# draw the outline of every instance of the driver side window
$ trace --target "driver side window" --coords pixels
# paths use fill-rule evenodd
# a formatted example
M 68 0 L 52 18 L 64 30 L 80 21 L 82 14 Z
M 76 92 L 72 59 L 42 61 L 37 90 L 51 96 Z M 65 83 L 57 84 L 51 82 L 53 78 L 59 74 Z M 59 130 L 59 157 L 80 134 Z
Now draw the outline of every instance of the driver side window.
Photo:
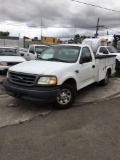
M 88 63 L 92 61 L 92 58 L 91 53 L 88 47 L 83 47 L 81 54 L 80 62 L 81 64 L 84 63 Z
M 104 54 L 108 54 L 108 52 L 106 48 L 105 47 L 101 47 L 99 51 L 99 52 Z
M 35 54 L 34 50 L 34 46 L 31 46 L 29 52 Z

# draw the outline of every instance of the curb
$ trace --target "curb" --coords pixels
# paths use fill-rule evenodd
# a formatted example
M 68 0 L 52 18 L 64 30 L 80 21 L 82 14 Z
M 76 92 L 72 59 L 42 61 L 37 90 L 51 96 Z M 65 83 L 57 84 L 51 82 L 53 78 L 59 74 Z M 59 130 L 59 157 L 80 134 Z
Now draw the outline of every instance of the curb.
M 72 105 L 74 106 L 81 105 L 90 104 L 102 102 L 107 101 L 118 98 L 120 97 L 120 92 L 118 92 L 114 94 L 105 98 L 103 98 L 99 100 L 90 101 L 82 102 L 76 102 Z

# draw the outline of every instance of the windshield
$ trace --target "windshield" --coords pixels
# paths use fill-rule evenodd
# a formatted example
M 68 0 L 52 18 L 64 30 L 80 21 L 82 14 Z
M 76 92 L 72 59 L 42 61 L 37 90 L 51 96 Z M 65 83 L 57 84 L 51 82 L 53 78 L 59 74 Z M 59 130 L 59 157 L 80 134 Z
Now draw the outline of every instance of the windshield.
M 42 56 L 37 57 L 43 60 L 57 61 L 62 62 L 73 63 L 77 61 L 80 51 L 80 47 L 72 46 L 53 46 L 55 47 L 51 47 L 49 48 L 40 55 Z
M 35 50 L 37 54 L 40 54 L 49 47 L 46 46 L 35 46 Z
M 0 56 L 19 56 L 18 51 L 17 49 L 11 48 L 0 48 Z
M 113 47 L 107 47 L 107 49 L 108 49 L 110 53 L 117 53 L 118 51 Z

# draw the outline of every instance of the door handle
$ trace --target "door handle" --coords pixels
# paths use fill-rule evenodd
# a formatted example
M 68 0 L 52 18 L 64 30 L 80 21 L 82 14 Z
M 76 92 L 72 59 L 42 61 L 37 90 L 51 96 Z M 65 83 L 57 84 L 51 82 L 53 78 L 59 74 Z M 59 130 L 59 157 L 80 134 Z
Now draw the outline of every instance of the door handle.
M 79 71 L 79 70 L 75 70 L 75 71 L 78 75 Z
M 92 68 L 95 68 L 95 65 L 92 65 Z

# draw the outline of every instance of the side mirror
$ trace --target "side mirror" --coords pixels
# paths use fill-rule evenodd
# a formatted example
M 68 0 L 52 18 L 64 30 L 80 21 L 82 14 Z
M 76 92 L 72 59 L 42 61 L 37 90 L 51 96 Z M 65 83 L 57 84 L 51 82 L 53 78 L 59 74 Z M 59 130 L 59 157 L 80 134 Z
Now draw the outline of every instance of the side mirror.
M 37 54 L 37 58 L 38 57 L 42 54 Z
M 82 57 L 80 60 L 80 64 L 87 63 L 87 62 L 91 62 L 92 61 L 92 57 Z
M 21 52 L 21 56 L 24 56 L 23 52 L 22 54 Z
M 29 52 L 35 54 L 34 50 L 30 50 Z

